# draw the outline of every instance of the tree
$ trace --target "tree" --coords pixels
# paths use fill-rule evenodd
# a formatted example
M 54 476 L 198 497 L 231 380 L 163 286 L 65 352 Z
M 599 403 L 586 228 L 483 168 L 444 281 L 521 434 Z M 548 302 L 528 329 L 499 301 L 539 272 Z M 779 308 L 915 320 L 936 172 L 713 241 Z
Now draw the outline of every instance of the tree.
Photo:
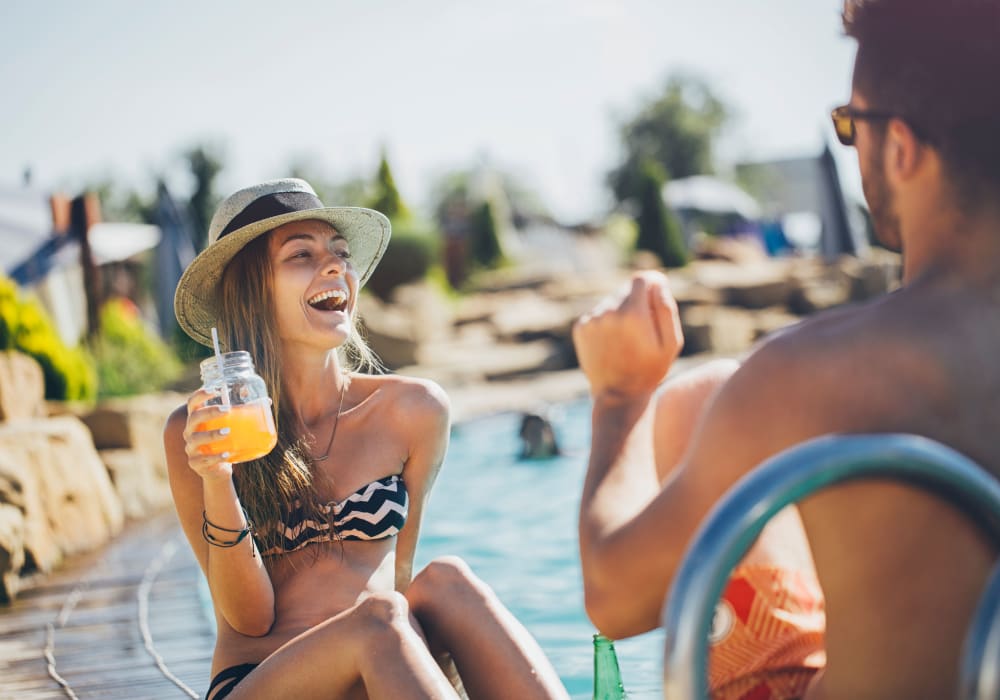
M 665 205 L 662 194 L 663 186 L 666 181 L 666 175 L 660 165 L 651 161 L 646 161 L 641 164 L 639 175 L 639 202 L 637 249 L 650 251 L 657 255 L 664 267 L 681 267 L 687 263 L 687 251 L 678 222 Z
M 195 247 L 200 252 L 207 244 L 208 230 L 218 199 L 214 189 L 215 181 L 223 166 L 221 153 L 213 147 L 201 145 L 190 149 L 185 155 L 195 185 L 189 201 L 189 207 Z
M 291 177 L 303 179 L 310 184 L 322 202 L 328 206 L 349 206 L 366 207 L 374 198 L 372 182 L 367 178 L 353 176 L 338 180 L 333 179 L 325 173 L 325 169 L 314 159 L 300 156 L 291 162 L 289 172 Z
M 729 109 L 702 80 L 688 76 L 674 76 L 669 78 L 661 95 L 643 105 L 636 115 L 621 126 L 620 133 L 624 149 L 624 158 L 620 165 L 608 174 L 608 183 L 619 203 L 638 198 L 643 182 L 643 162 L 650 161 L 657 163 L 675 179 L 713 172 L 713 142 L 729 118 Z
M 494 215 L 493 208 L 489 201 L 483 201 L 473 212 L 471 217 L 469 253 L 474 265 L 489 268 L 495 267 L 502 259 L 502 249 L 500 243 L 496 219 Z
M 369 206 L 385 215 L 391 220 L 410 218 L 409 210 L 403 202 L 400 194 L 397 188 L 386 156 L 383 151 L 376 177 L 374 197 Z

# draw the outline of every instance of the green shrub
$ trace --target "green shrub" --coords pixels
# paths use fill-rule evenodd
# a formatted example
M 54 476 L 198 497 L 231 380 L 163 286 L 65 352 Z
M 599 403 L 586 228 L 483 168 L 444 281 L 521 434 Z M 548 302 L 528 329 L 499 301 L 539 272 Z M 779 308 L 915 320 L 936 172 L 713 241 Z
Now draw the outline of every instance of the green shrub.
M 492 268 L 496 267 L 504 258 L 499 238 L 498 227 L 490 201 L 485 201 L 473 210 L 470 223 L 470 240 L 469 253 L 473 266 Z
M 641 170 L 638 224 L 637 249 L 650 251 L 656 254 L 664 267 L 682 267 L 688 262 L 688 253 L 679 224 L 663 201 L 662 191 L 666 178 L 663 168 L 650 160 L 644 164 Z
M 439 259 L 439 239 L 434 231 L 417 227 L 407 222 L 394 223 L 393 231 L 388 248 L 384 256 L 367 283 L 366 288 L 383 300 L 390 300 L 393 291 L 399 286 L 424 279 Z
M 96 378 L 91 359 L 82 347 L 70 348 L 63 342 L 45 311 L 35 299 L 22 297 L 15 283 L 7 278 L 0 277 L 0 349 L 20 351 L 34 358 L 42 368 L 45 382 L 45 398 L 51 400 L 92 400 L 96 393 Z
M 182 365 L 169 346 L 145 325 L 133 304 L 126 299 L 115 299 L 103 304 L 100 315 L 100 332 L 92 344 L 92 352 L 96 360 L 100 397 L 126 396 L 157 391 L 179 376 Z
M 176 355 L 182 363 L 197 363 L 213 354 L 213 350 L 190 337 L 179 325 L 174 325 L 171 337 L 171 345 Z

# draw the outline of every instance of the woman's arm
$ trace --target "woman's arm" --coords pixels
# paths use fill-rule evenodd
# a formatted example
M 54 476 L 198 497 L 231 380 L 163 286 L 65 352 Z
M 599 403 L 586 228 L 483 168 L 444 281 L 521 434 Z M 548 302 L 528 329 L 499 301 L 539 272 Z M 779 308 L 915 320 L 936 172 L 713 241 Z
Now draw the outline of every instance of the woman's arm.
M 406 524 L 398 536 L 396 550 L 396 590 L 401 592 L 406 590 L 412 578 L 413 561 L 425 506 L 432 486 L 444 459 L 449 440 L 450 418 L 450 409 L 448 397 L 440 387 L 433 382 L 407 380 L 392 413 L 397 425 L 406 425 L 406 434 L 402 437 L 410 447 L 403 469 L 403 477 L 410 497 L 409 512 Z
M 196 393 L 186 406 L 179 407 L 169 417 L 164 430 L 164 440 L 170 485 L 176 510 L 184 532 L 208 581 L 214 604 L 233 629 L 248 636 L 262 636 L 268 632 L 274 622 L 274 595 L 270 579 L 251 535 L 247 536 L 237 545 L 230 547 L 211 546 L 203 534 L 205 520 L 227 530 L 240 530 L 247 525 L 232 479 L 233 466 L 216 454 L 202 455 L 198 449 L 220 438 L 216 431 L 199 432 L 193 428 L 220 410 L 219 406 L 193 408 L 199 399 Z M 210 527 L 209 534 L 223 541 L 232 541 L 238 535 Z

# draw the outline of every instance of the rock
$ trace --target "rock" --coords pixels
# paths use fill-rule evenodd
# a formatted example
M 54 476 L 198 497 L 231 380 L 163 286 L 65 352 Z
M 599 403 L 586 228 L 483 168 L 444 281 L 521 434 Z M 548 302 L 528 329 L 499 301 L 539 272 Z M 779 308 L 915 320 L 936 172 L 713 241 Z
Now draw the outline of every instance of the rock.
M 754 341 L 799 322 L 802 319 L 796 315 L 791 313 L 780 307 L 774 307 L 772 308 L 759 310 L 754 315 Z
M 691 306 L 682 310 L 681 319 L 685 341 L 683 353 L 687 355 L 704 352 L 730 354 L 743 352 L 751 346 L 757 335 L 755 314 L 746 310 L 708 306 Z
M 901 274 L 901 262 L 897 255 L 888 251 L 874 252 L 880 249 L 873 249 L 873 255 L 870 259 L 848 258 L 841 259 L 838 264 L 847 284 L 851 301 L 862 301 L 876 297 L 893 290 L 898 286 Z
M 563 343 L 552 340 L 543 339 L 516 343 L 493 342 L 459 345 L 452 343 L 429 344 L 421 348 L 421 354 L 418 358 L 418 367 L 402 368 L 405 373 L 431 377 L 448 385 L 452 385 L 485 380 L 492 381 L 517 377 L 543 371 L 563 369 L 574 365 L 574 358 Z
M 83 414 L 80 418 L 90 431 L 94 445 L 98 450 L 119 449 L 133 449 L 142 454 L 143 464 L 152 465 L 153 473 L 163 480 L 167 479 L 167 469 L 162 437 L 164 425 L 169 414 L 178 406 L 186 402 L 186 396 L 181 393 L 163 393 L 105 400 L 95 409 Z
M 453 314 L 450 304 L 438 287 L 426 282 L 403 285 L 394 290 L 392 308 L 406 317 L 410 321 L 413 336 L 418 342 L 449 337 L 451 333 Z
M 20 579 L 20 573 L 24 567 L 25 562 L 24 545 L 24 515 L 21 509 L 13 505 L 5 503 L 0 503 L 0 603 L 8 603 L 12 601 L 18 590 Z
M 758 309 L 773 306 L 786 305 L 795 284 L 789 275 L 789 263 L 776 259 L 769 259 L 752 263 L 739 265 L 715 261 L 697 261 L 691 264 L 694 279 L 708 288 L 720 290 L 725 304 L 750 309 Z
M 44 571 L 53 563 L 52 546 L 62 556 L 88 551 L 102 544 L 120 531 L 123 524 L 123 512 L 105 466 L 94 448 L 89 431 L 81 421 L 69 416 L 21 421 L 0 425 L 0 451 L 14 467 L 13 477 L 22 484 L 25 507 L 25 550 L 38 568 Z
M 412 323 L 400 314 L 395 312 L 388 312 L 374 316 L 367 316 L 364 320 L 364 336 L 369 346 L 388 368 L 394 369 L 415 363 L 420 344 L 413 334 Z
M 676 301 L 679 308 L 695 305 L 721 305 L 723 301 L 723 294 L 721 290 L 708 287 L 694 279 L 690 276 L 682 273 L 675 273 L 668 276 L 671 293 Z
M 158 473 L 155 466 L 142 451 L 131 449 L 105 449 L 99 451 L 100 457 L 106 467 L 126 517 L 131 518 L 141 518 L 149 515 L 171 503 L 171 494 L 168 480 Z
M 849 301 L 849 290 L 843 280 L 816 278 L 800 280 L 791 294 L 788 301 L 788 308 L 793 312 L 800 315 L 805 315 L 841 305 Z
M 16 508 L 22 515 L 22 550 L 24 558 L 22 565 L 29 573 L 34 571 L 49 572 L 62 560 L 62 553 L 54 538 L 50 520 L 45 510 L 45 503 L 38 474 L 33 471 L 31 463 L 14 454 L 3 452 L 0 457 L 0 504 Z
M 0 352 L 0 421 L 16 419 L 41 417 L 46 414 L 44 377 L 41 366 L 31 357 L 20 352 L 7 350 Z
M 512 292 L 498 295 L 496 310 L 489 319 L 496 330 L 496 335 L 499 340 L 512 342 L 545 338 L 569 338 L 572 326 L 579 314 L 574 306 L 550 300 L 540 295 L 529 292 Z
M 695 234 L 691 244 L 692 252 L 697 258 L 709 260 L 722 260 L 738 264 L 744 264 L 767 260 L 768 256 L 762 244 L 758 239 L 749 237 L 701 235 Z

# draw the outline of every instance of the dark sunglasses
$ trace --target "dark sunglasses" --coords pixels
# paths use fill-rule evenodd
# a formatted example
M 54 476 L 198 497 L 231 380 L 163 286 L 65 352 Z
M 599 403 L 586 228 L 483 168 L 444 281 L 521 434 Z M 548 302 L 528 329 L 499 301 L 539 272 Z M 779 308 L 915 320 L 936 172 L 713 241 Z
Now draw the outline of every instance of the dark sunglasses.
M 887 120 L 898 116 L 884 112 L 859 110 L 847 105 L 834 108 L 831 115 L 836 134 L 840 143 L 846 146 L 854 146 L 856 135 L 855 120 Z

